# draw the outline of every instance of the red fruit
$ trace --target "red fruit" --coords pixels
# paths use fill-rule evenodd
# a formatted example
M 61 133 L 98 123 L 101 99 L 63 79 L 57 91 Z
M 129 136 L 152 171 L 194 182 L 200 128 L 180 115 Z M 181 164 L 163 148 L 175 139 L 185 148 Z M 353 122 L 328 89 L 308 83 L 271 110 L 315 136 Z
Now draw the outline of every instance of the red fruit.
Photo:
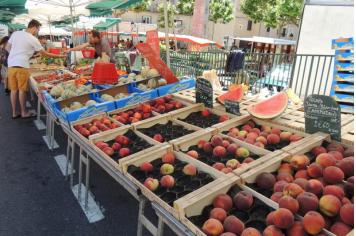
M 110 129 L 118 128 L 120 126 L 118 124 L 114 123 L 113 122 L 110 126 Z
M 156 101 L 156 103 L 160 105 L 164 105 L 165 104 L 165 100 L 162 98 L 157 98 Z
M 168 104 L 172 104 L 174 107 L 176 105 L 177 101 L 172 100 L 168 102 L 170 103 Z
M 166 110 L 164 105 L 160 105 L 159 104 L 158 109 L 160 112 L 160 113 L 164 113 L 165 111 Z
M 169 95 L 165 95 L 163 98 L 166 103 L 170 102 L 171 99 Z
M 143 119 L 142 118 L 142 115 L 139 113 L 135 113 L 134 112 L 133 117 L 139 120 Z
M 123 149 L 120 149 L 119 153 L 120 157 L 125 157 L 130 155 L 131 154 L 130 149 L 126 148 L 121 148 Z
M 220 117 L 219 121 L 220 123 L 225 121 L 229 120 L 229 117 L 226 115 L 224 115 Z
M 94 119 L 89 123 L 92 123 L 94 125 L 95 122 L 100 121 L 98 119 Z
M 144 104 L 142 111 L 145 113 L 150 113 L 151 111 L 151 106 L 150 106 L 146 104 Z
M 165 110 L 168 112 L 172 111 L 174 108 L 174 106 L 173 105 L 168 103 L 169 104 L 165 104 Z
M 148 103 L 152 106 L 154 106 L 156 104 L 156 100 L 155 99 L 151 99 L 151 101 L 150 99 Z
M 78 125 L 74 126 L 75 130 L 79 131 L 79 130 L 83 128 L 83 126 L 81 125 Z
M 176 104 L 174 105 L 176 109 L 179 109 L 183 107 L 183 104 L 180 102 L 176 102 Z
M 114 144 L 113 142 L 112 148 L 114 151 L 118 151 L 122 148 L 121 144 L 115 142 Z
M 208 109 L 204 109 L 201 113 L 201 114 L 203 117 L 207 117 L 210 116 L 210 111 Z
M 147 119 L 151 117 L 152 116 L 151 113 L 144 113 L 143 115 L 143 119 Z
M 155 140 L 159 142 L 163 142 L 164 140 L 162 136 L 163 135 L 157 134 L 154 136 L 154 140 Z
M 103 150 L 103 152 L 109 156 L 112 156 L 114 154 L 114 150 L 110 147 L 105 147 Z

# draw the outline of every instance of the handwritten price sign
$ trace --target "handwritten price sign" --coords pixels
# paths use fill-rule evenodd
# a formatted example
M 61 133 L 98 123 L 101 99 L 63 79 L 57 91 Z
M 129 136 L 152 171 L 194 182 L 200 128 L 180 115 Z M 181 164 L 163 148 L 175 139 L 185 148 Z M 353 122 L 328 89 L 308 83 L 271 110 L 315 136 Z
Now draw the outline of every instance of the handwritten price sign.
M 196 103 L 204 103 L 205 107 L 209 108 L 213 108 L 213 91 L 212 86 L 209 81 L 205 79 L 199 78 L 196 82 Z

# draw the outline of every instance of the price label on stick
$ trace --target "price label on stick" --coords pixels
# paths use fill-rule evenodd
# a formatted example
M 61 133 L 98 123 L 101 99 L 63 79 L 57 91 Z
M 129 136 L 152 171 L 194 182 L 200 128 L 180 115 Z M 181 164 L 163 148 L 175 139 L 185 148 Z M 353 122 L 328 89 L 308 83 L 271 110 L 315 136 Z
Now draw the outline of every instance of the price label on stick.
M 305 129 L 307 133 L 313 134 L 317 132 L 323 132 L 331 135 L 331 139 L 337 141 L 341 141 L 341 110 L 339 105 L 331 96 L 315 95 L 314 94 L 307 97 L 304 102 L 305 112 Z
M 225 99 L 225 108 L 226 112 L 236 115 L 240 116 L 241 115 L 239 111 L 239 102 L 231 100 Z
M 208 80 L 200 78 L 196 80 L 196 103 L 204 103 L 205 107 L 209 108 L 213 108 L 213 91 L 211 83 Z

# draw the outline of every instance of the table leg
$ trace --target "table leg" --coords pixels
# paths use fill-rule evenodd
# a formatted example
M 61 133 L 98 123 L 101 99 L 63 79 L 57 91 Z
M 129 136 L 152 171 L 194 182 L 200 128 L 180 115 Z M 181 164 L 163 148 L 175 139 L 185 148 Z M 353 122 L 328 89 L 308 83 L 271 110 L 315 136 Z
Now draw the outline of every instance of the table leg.
M 68 170 L 69 158 L 71 145 L 71 141 L 69 136 L 68 135 L 67 150 L 66 160 L 65 169 L 65 181 L 69 180 L 68 179 Z
M 137 236 L 142 236 L 143 225 L 141 221 L 141 216 L 145 215 L 144 214 L 145 208 L 144 210 L 147 200 L 144 196 L 143 198 L 140 198 L 139 205 L 139 210 L 138 221 L 137 232 Z
M 73 178 L 74 162 L 75 146 L 74 140 L 73 142 L 72 140 L 72 144 L 71 157 L 71 167 L 70 182 L 70 187 L 73 188 Z
M 88 205 L 88 201 L 89 185 L 90 169 L 90 157 L 87 153 L 86 173 L 86 180 L 85 197 L 85 208 L 87 211 Z
M 162 218 L 163 217 L 159 216 L 157 230 L 157 236 L 163 236 L 164 227 L 164 223 Z
M 80 154 L 79 163 L 79 177 L 78 192 L 78 200 L 80 203 L 81 199 L 81 193 L 82 177 L 82 159 L 81 161 L 82 157 L 82 147 L 80 147 L 80 152 L 79 156 Z

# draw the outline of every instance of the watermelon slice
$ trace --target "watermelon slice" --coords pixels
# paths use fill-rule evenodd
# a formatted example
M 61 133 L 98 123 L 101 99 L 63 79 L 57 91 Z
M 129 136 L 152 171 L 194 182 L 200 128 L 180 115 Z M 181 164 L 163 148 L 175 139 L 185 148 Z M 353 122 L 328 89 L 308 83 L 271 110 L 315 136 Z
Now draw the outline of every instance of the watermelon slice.
M 287 107 L 289 99 L 287 94 L 284 92 L 279 93 L 279 94 L 259 103 L 252 107 L 247 110 L 251 115 L 257 118 L 264 119 L 272 119 L 280 115 L 284 112 Z
M 242 87 L 237 87 L 239 88 L 234 89 L 223 94 L 218 97 L 217 99 L 220 103 L 225 104 L 225 99 L 231 100 L 239 102 L 243 99 L 244 93 Z

